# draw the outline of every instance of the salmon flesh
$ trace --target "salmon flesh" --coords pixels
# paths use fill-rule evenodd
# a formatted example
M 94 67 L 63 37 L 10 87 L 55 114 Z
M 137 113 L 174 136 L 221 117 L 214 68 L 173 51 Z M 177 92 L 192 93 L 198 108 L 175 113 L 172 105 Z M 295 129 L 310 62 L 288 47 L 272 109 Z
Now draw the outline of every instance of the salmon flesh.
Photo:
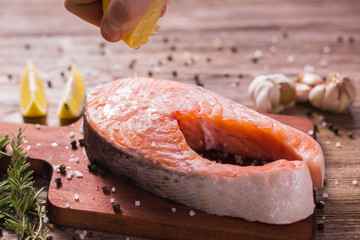
M 239 217 L 249 221 L 257 221 L 274 224 L 285 224 L 295 222 L 306 218 L 314 212 L 313 188 L 322 187 L 325 169 L 323 153 L 319 144 L 307 134 L 279 122 L 203 88 L 173 81 L 147 78 L 130 78 L 114 81 L 97 87 L 88 93 L 85 105 L 84 124 L 85 147 L 88 158 L 112 172 L 129 180 L 138 186 L 157 195 L 209 213 L 221 216 Z M 214 150 L 239 157 L 261 161 L 267 160 L 266 164 L 258 166 L 244 166 L 233 164 L 225 164 L 202 157 L 197 151 Z

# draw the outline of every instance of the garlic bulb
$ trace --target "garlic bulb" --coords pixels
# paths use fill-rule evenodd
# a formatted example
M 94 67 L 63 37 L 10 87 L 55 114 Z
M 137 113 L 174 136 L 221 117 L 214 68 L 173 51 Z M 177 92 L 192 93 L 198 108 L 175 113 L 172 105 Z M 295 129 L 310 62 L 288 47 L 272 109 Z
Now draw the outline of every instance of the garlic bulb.
M 309 93 L 313 87 L 317 86 L 316 85 L 324 83 L 320 76 L 317 75 L 313 73 L 303 72 L 296 77 L 294 81 L 295 82 L 296 98 L 296 102 L 307 102 Z
M 355 99 L 355 87 L 350 78 L 346 77 L 346 76 L 339 73 L 332 73 L 327 76 L 325 83 L 316 86 L 310 91 L 309 96 L 309 101 L 313 106 L 322 110 L 327 111 L 338 113 L 342 112 L 352 105 Z
M 279 112 L 283 110 L 285 106 L 291 103 L 295 100 L 295 90 L 294 83 L 289 79 L 285 76 L 281 74 L 271 74 L 269 75 L 261 75 L 255 78 L 250 85 L 248 89 L 248 92 L 255 104 L 256 108 L 259 112 L 270 112 L 274 113 Z

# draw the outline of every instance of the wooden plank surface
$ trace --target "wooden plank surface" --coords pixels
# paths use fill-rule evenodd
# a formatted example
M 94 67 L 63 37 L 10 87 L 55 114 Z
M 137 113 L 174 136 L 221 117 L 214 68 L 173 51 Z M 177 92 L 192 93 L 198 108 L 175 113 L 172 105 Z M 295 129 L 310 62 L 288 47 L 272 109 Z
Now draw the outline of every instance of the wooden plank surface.
M 353 78 L 358 94 L 360 90 L 360 2 L 356 0 L 302 1 L 275 0 L 270 2 L 262 0 L 227 0 L 221 1 L 207 0 L 195 1 L 185 0 L 173 1 L 161 23 L 160 33 L 139 50 L 128 49 L 123 43 L 112 44 L 106 43 L 101 39 L 98 29 L 83 22 L 64 10 L 62 1 L 42 0 L 19 0 L 7 1 L 1 0 L 0 19 L 0 121 L 5 122 L 24 123 L 18 108 L 20 77 L 27 61 L 31 59 L 40 72 L 45 82 L 51 81 L 52 87 L 45 88 L 49 104 L 49 115 L 40 121 L 52 126 L 59 126 L 61 122 L 56 118 L 56 110 L 69 65 L 76 63 L 83 74 L 88 88 L 116 78 L 132 76 L 135 72 L 141 76 L 146 76 L 150 70 L 155 77 L 167 78 L 195 84 L 194 76 L 198 75 L 205 87 L 219 93 L 247 106 L 253 106 L 247 94 L 247 87 L 255 75 L 267 73 L 283 73 L 292 78 L 303 70 L 306 65 L 314 67 L 315 72 L 323 76 L 332 71 L 340 71 Z M 318 199 L 325 201 L 325 208 L 316 211 L 316 219 L 324 221 L 325 229 L 316 233 L 317 239 L 355 239 L 360 237 L 360 187 L 353 184 L 353 180 L 360 180 L 359 166 L 360 158 L 359 138 L 360 130 L 360 100 L 358 96 L 350 114 L 342 114 L 338 115 L 315 111 L 311 118 L 318 126 L 317 137 L 325 152 L 327 184 L 318 194 Z M 68 239 L 76 235 L 73 228 L 64 229 L 58 226 L 50 233 L 57 239 Z M 306 117 L 311 107 L 305 103 L 286 110 L 282 113 Z M 121 239 L 126 237 L 102 232 L 95 232 L 95 236 L 101 239 Z M 257 50 L 262 50 L 262 57 L 256 64 L 249 60 L 249 55 Z M 325 126 L 323 122 L 331 123 L 341 131 L 337 136 Z M 184 63 L 190 54 L 196 62 L 187 66 Z M 213 49 L 216 42 L 223 46 L 222 50 Z M 331 52 L 327 54 L 322 51 L 325 46 L 330 47 Z M 294 56 L 295 62 L 287 62 L 288 56 Z M 353 132 L 354 140 L 346 136 L 349 131 Z M 129 65 L 133 60 L 137 61 L 131 69 Z M 178 73 L 176 79 L 172 74 L 174 70 Z M 336 142 L 342 143 L 340 148 L 335 146 Z M 171 56 L 172 61 L 166 60 Z

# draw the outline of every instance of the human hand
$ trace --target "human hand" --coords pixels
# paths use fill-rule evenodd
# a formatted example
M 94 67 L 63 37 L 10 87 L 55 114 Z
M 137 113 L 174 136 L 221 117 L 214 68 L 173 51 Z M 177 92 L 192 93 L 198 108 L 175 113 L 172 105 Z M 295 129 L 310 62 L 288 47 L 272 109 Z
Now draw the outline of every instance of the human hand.
M 104 39 L 110 42 L 116 42 L 121 40 L 133 31 L 140 22 L 143 17 L 149 9 L 154 0 L 111 0 L 104 14 L 103 15 L 102 0 L 65 0 L 64 4 L 66 9 L 77 16 L 86 21 L 99 27 L 100 27 L 101 33 Z M 162 16 L 165 12 L 165 6 L 162 12 Z

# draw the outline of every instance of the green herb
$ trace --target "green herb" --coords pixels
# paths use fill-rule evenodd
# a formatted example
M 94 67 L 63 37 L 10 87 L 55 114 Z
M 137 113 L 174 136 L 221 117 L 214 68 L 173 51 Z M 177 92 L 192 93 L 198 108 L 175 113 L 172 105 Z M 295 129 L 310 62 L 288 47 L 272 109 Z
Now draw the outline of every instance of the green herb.
M 48 232 L 47 228 L 43 226 L 42 219 L 46 212 L 41 213 L 41 207 L 37 200 L 37 198 L 43 189 L 36 192 L 33 185 L 33 171 L 28 171 L 29 165 L 27 154 L 21 146 L 23 139 L 22 134 L 25 129 L 19 129 L 18 134 L 11 139 L 11 151 L 9 155 L 2 151 L 1 152 L 1 156 L 5 155 L 10 157 L 10 163 L 7 172 L 7 179 L 0 183 L 0 224 L 16 233 L 18 239 L 44 239 L 44 238 Z M 9 139 L 5 137 L 0 142 L 4 147 L 9 142 Z

